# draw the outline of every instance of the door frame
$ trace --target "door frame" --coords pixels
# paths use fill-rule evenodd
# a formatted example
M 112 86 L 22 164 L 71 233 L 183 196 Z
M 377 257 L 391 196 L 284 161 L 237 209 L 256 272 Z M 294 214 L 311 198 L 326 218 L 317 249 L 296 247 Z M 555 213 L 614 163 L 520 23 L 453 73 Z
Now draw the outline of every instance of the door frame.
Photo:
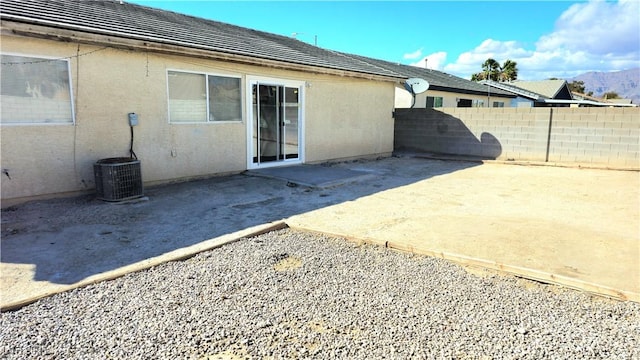
M 305 113 L 305 93 L 304 91 L 306 82 L 295 80 L 247 75 L 245 87 L 246 93 L 246 120 L 247 160 L 247 169 L 252 169 L 293 165 L 304 163 L 305 125 L 304 117 Z M 287 159 L 258 163 L 253 163 L 253 148 L 254 144 L 253 139 L 253 123 L 254 119 L 253 108 L 253 97 L 252 90 L 254 84 L 272 85 L 298 88 L 299 113 L 298 116 L 298 158 L 294 159 Z

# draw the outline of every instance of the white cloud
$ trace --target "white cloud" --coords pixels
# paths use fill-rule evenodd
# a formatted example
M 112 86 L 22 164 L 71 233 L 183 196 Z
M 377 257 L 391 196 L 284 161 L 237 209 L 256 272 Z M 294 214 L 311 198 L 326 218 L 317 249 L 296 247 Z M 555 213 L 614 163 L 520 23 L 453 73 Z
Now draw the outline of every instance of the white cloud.
M 459 55 L 455 62 L 444 66 L 443 70 L 467 78 L 479 71 L 482 63 L 490 57 L 500 62 L 508 59 L 518 62 L 519 78 L 525 80 L 533 80 L 554 77 L 571 77 L 587 71 L 614 71 L 638 67 L 640 63 L 640 23 L 638 19 L 640 4 L 639 0 L 621 0 L 617 2 L 607 2 L 594 0 L 586 3 L 578 3 L 571 6 L 558 18 L 553 32 L 541 36 L 533 49 L 527 49 L 515 41 L 503 41 L 488 39 L 473 49 Z
M 474 49 L 468 52 L 462 53 L 458 58 L 454 64 L 447 64 L 444 68 L 445 71 L 456 74 L 462 74 L 463 77 L 468 78 L 474 73 L 480 71 L 481 65 L 487 58 L 492 58 L 501 63 L 508 59 L 518 62 L 519 68 L 522 68 L 519 59 L 530 57 L 532 52 L 523 48 L 515 41 L 499 41 L 491 39 L 487 39 Z
M 634 0 L 614 3 L 599 1 L 594 1 L 572 5 L 568 10 L 564 12 L 556 22 L 555 29 L 553 33 L 541 37 L 536 45 L 537 49 L 544 51 L 551 51 L 558 48 L 562 48 L 570 50 L 583 50 L 595 55 L 618 54 L 625 54 L 631 51 L 637 51 L 640 43 L 640 23 L 638 19 L 640 12 L 640 2 Z
M 409 65 L 419 67 L 437 70 L 442 70 L 444 65 L 446 61 L 447 53 L 445 52 L 438 52 L 431 54 L 424 57 L 420 60 Z
M 411 53 L 407 53 L 403 55 L 403 58 L 406 59 L 415 59 L 419 58 L 422 54 L 422 49 L 419 49 Z

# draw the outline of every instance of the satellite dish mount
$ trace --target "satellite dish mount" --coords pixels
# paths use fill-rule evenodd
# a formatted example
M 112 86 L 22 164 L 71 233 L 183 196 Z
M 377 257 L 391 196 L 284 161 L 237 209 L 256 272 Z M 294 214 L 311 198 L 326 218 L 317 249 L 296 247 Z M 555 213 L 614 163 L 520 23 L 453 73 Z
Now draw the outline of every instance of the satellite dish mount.
M 412 95 L 413 99 L 411 107 L 412 108 L 415 106 L 416 95 L 424 92 L 428 90 L 430 84 L 426 80 L 419 78 L 410 78 L 405 81 L 404 86 L 407 91 Z

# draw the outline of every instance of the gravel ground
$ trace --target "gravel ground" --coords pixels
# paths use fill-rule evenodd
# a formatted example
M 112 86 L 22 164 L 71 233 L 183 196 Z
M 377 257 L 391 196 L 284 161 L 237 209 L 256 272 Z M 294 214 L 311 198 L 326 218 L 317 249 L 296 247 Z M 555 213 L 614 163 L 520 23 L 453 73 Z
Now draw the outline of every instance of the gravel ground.
M 472 273 L 447 261 L 397 252 L 320 235 L 284 230 L 233 243 L 183 261 L 168 263 L 151 269 L 48 298 L 16 311 L 1 314 L 0 341 L 0 359 L 192 359 L 312 358 L 369 359 L 640 359 L 640 304 L 620 302 L 489 272 Z

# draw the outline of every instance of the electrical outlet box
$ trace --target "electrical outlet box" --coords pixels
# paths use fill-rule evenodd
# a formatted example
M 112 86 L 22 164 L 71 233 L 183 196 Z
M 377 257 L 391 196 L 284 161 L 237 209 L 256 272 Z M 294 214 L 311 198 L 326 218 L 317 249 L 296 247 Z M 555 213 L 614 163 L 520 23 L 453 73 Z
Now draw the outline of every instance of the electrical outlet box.
M 129 113 L 128 116 L 130 126 L 134 126 L 138 125 L 138 117 L 136 113 Z

